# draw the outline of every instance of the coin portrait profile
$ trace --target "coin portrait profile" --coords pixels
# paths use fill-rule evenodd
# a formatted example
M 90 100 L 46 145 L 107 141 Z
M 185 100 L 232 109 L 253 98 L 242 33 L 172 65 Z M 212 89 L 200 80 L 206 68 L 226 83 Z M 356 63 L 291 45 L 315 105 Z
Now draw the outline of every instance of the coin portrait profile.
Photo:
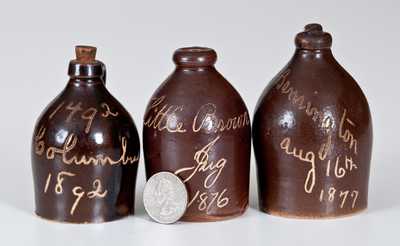
M 172 183 L 168 180 L 164 178 L 160 178 L 162 179 L 157 180 L 156 186 L 154 192 L 154 197 L 156 201 L 160 207 L 160 215 L 165 216 L 169 216 L 176 211 L 178 205 L 174 200 L 174 194 L 173 187 Z

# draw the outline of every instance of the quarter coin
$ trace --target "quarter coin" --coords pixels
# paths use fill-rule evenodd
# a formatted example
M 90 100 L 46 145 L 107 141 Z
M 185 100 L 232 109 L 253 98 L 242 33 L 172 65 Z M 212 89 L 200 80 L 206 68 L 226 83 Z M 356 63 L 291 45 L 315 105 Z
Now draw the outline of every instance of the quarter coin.
M 179 177 L 170 172 L 159 172 L 150 177 L 145 186 L 143 194 L 143 200 L 145 209 L 149 216 L 158 223 L 169 224 L 176 222 L 183 216 L 186 210 L 188 201 L 188 193 L 185 185 Z

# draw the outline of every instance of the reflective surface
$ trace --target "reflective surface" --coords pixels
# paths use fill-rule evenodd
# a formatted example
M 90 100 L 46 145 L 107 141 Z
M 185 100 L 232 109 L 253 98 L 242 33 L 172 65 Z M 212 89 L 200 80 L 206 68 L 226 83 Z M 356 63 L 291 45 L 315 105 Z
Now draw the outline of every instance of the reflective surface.
M 335 60 L 330 50 L 331 38 L 317 23 L 306 26 L 306 31 L 299 34 L 296 38 L 297 50 L 289 63 L 270 83 L 261 96 L 254 115 L 253 134 L 259 186 L 259 203 L 262 211 L 280 216 L 313 218 L 324 217 L 336 217 L 361 211 L 367 207 L 369 174 L 372 142 L 372 124 L 368 104 L 365 97 L 356 82 Z
M 36 212 L 39 216 L 53 220 L 78 223 L 103 222 L 113 220 L 134 212 L 134 200 L 135 184 L 139 154 L 139 140 L 136 128 L 129 114 L 122 106 L 107 90 L 101 77 L 103 73 L 99 73 L 89 78 L 71 78 L 66 87 L 49 105 L 43 112 L 36 123 L 32 141 L 32 164 L 35 194 Z
M 208 48 L 195 47 L 191 48 L 179 49 L 174 55 L 174 60 L 177 65 L 176 69 L 158 89 L 153 95 L 147 107 L 144 119 L 143 135 L 146 176 L 149 177 L 158 171 L 170 171 L 178 175 L 186 184 L 189 194 L 189 204 L 183 220 L 198 221 L 214 221 L 233 217 L 242 214 L 248 206 L 250 157 L 250 122 L 245 104 L 237 92 L 217 71 L 213 65 L 216 60 L 216 52 Z

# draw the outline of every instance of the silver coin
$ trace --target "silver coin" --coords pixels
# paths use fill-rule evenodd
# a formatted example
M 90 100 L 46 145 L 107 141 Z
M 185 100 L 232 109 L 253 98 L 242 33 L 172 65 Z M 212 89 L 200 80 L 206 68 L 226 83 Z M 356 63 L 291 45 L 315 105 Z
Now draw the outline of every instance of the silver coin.
M 150 177 L 145 186 L 143 194 L 143 200 L 145 209 L 150 217 L 157 222 L 164 224 L 170 224 L 176 222 L 182 217 L 186 210 L 188 201 L 188 193 L 185 185 L 178 176 L 170 172 L 159 172 Z

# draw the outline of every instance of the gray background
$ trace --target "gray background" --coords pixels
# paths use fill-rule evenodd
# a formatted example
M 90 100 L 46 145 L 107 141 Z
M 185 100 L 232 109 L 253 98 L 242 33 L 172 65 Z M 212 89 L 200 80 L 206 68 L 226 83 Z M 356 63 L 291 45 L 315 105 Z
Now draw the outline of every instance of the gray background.
M 9 1 L 1 0 L 0 7 L 0 137 L 0 245 L 86 245 L 90 243 L 98 245 L 176 245 L 229 245 L 290 245 L 379 245 L 399 245 L 400 213 L 399 143 L 398 122 L 399 83 L 398 79 L 400 47 L 400 1 L 232 1 L 171 1 Z M 252 116 L 256 101 L 269 80 L 287 63 L 294 51 L 294 36 L 309 22 L 320 22 L 333 36 L 333 51 L 337 59 L 359 83 L 370 103 L 374 126 L 374 145 L 370 186 L 370 205 L 368 211 L 358 216 L 343 219 L 314 221 L 282 219 L 261 213 L 257 210 L 254 159 L 252 161 L 251 206 L 243 217 L 223 222 L 202 224 L 187 223 L 165 226 L 151 222 L 145 214 L 140 200 L 144 182 L 143 163 L 141 159 L 137 185 L 137 215 L 117 222 L 95 225 L 69 225 L 45 221 L 33 215 L 33 189 L 30 162 L 30 141 L 34 123 L 41 111 L 65 86 L 67 79 L 66 71 L 69 60 L 73 58 L 75 44 L 90 44 L 98 47 L 98 58 L 108 65 L 108 89 L 130 111 L 141 133 L 144 109 L 154 90 L 173 70 L 171 56 L 175 49 L 184 46 L 200 45 L 214 48 L 219 56 L 217 67 L 242 95 Z

